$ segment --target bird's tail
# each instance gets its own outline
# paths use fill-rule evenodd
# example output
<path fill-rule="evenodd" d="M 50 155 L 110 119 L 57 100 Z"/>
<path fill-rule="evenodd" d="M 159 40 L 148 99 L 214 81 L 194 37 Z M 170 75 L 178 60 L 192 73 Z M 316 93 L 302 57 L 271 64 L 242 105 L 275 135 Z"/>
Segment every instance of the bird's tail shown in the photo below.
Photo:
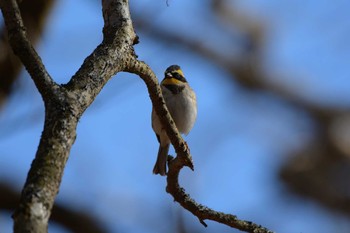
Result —
<path fill-rule="evenodd" d="M 160 145 L 159 148 L 157 159 L 157 160 L 153 169 L 153 173 L 155 174 L 159 174 L 163 176 L 165 176 L 167 172 L 166 171 L 166 165 L 169 149 L 170 144 L 165 144 L 167 145 Z"/>

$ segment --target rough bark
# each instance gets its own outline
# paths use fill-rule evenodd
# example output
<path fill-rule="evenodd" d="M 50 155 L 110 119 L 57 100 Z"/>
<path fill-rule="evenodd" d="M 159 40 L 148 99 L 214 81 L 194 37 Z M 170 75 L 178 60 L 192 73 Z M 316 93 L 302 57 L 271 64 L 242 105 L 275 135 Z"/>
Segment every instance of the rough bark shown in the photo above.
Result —
<path fill-rule="evenodd" d="M 14 232 L 47 232 L 48 222 L 56 195 L 57 195 L 63 174 L 64 168 L 69 156 L 70 150 L 75 140 L 77 123 L 81 115 L 92 102 L 108 80 L 125 66 L 126 57 L 133 56 L 133 43 L 135 36 L 133 30 L 127 1 L 103 1 L 103 14 L 105 22 L 104 31 L 104 40 L 84 62 L 78 71 L 66 85 L 57 85 L 47 72 L 40 58 L 28 40 L 16 0 L 1 1 L 1 7 L 8 33 L 9 40 L 14 52 L 19 58 L 31 76 L 44 101 L 45 107 L 45 119 L 44 128 L 36 155 L 29 172 L 21 196 L 19 206 L 14 214 Z"/>
<path fill-rule="evenodd" d="M 55 203 L 53 207 L 52 213 L 50 217 L 50 221 L 63 226 L 71 232 L 76 233 L 82 233 L 80 232 L 89 233 L 104 233 L 109 231 L 102 226 L 101 221 L 98 217 L 93 215 L 93 213 L 82 210 L 82 209 L 78 210 L 73 206 L 68 206 L 63 204 Z M 19 200 L 20 199 L 19 192 L 6 183 L 0 183 L 0 210 L 13 211 L 16 207 Z"/>

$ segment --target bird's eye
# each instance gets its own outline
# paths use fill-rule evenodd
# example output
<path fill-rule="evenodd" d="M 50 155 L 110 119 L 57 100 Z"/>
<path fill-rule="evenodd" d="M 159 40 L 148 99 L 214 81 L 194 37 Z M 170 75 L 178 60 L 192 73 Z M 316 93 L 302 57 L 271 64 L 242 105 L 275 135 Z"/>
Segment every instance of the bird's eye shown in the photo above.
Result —
<path fill-rule="evenodd" d="M 177 78 L 175 79 L 180 79 L 182 77 L 179 73 L 175 72 L 171 74 L 174 76 L 173 77 Z"/>

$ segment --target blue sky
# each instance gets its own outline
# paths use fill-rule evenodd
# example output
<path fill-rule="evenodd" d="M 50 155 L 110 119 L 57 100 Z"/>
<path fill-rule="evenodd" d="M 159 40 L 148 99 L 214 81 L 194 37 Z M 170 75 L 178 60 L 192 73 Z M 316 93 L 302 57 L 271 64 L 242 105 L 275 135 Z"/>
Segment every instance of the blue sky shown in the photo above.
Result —
<path fill-rule="evenodd" d="M 306 114 L 285 104 L 267 93 L 249 93 L 242 91 L 226 72 L 205 59 L 181 47 L 169 47 L 140 32 L 140 43 L 135 47 L 139 58 L 149 64 L 161 79 L 164 69 L 171 64 L 179 64 L 197 95 L 198 101 L 198 119 L 191 133 L 185 138 L 191 148 L 195 164 L 195 173 L 185 168 L 181 174 L 181 183 L 195 200 L 217 210 L 235 214 L 242 218 L 256 222 L 278 232 L 291 233 L 298 232 L 309 233 L 347 232 L 349 224 L 345 217 L 331 214 L 311 201 L 298 198 L 287 192 L 285 186 L 277 180 L 278 169 L 288 158 L 289 152 L 298 150 L 311 139 L 315 131 Z M 113 232 L 175 232 L 177 214 L 181 209 L 165 191 L 165 179 L 151 173 L 159 145 L 150 126 L 151 106 L 145 86 L 136 75 L 120 73 L 109 82 L 82 118 L 77 130 L 78 136 L 67 164 L 57 201 L 92 213 Z M 270 77 L 267 81 L 285 87 L 296 95 L 322 105 L 350 106 L 349 60 L 350 48 L 348 44 L 350 33 L 349 3 L 345 1 L 336 1 L 331 4 L 326 1 L 271 1 L 246 0 L 233 2 L 234 6 L 265 23 L 268 31 L 263 53 L 265 63 L 263 69 Z M 43 37 L 37 48 L 49 72 L 59 84 L 67 82 L 102 39 L 102 17 L 99 2 L 78 0 L 74 1 L 63 0 L 56 3 Z M 41 99 L 29 77 L 24 71 L 16 86 L 17 90 L 0 114 L 0 179 L 6 180 L 20 191 L 37 147 L 42 129 L 44 111 Z M 210 1 L 181 1 L 169 0 L 169 8 L 164 1 L 132 1 L 132 15 L 151 13 L 155 24 L 162 28 L 170 28 L 194 38 L 204 34 L 208 35 L 203 43 L 223 51 L 230 51 L 229 40 L 222 38 L 220 28 L 214 26 L 220 21 L 211 15 L 206 6 Z M 206 232 L 235 232 L 230 228 L 208 221 Z M 183 211 L 186 223 L 197 231 L 204 231 L 196 218 Z M 0 214 L 0 232 L 10 232 L 11 224 L 9 215 Z M 52 227 L 50 232 L 65 232 L 62 228 Z"/>

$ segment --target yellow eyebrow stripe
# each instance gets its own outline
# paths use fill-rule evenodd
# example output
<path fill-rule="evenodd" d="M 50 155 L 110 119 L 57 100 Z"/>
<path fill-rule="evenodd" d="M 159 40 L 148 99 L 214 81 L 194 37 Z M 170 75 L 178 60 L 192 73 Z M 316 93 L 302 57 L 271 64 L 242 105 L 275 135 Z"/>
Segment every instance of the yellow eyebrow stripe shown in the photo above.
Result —
<path fill-rule="evenodd" d="M 184 77 L 184 75 L 181 69 L 175 71 L 183 77 Z"/>

